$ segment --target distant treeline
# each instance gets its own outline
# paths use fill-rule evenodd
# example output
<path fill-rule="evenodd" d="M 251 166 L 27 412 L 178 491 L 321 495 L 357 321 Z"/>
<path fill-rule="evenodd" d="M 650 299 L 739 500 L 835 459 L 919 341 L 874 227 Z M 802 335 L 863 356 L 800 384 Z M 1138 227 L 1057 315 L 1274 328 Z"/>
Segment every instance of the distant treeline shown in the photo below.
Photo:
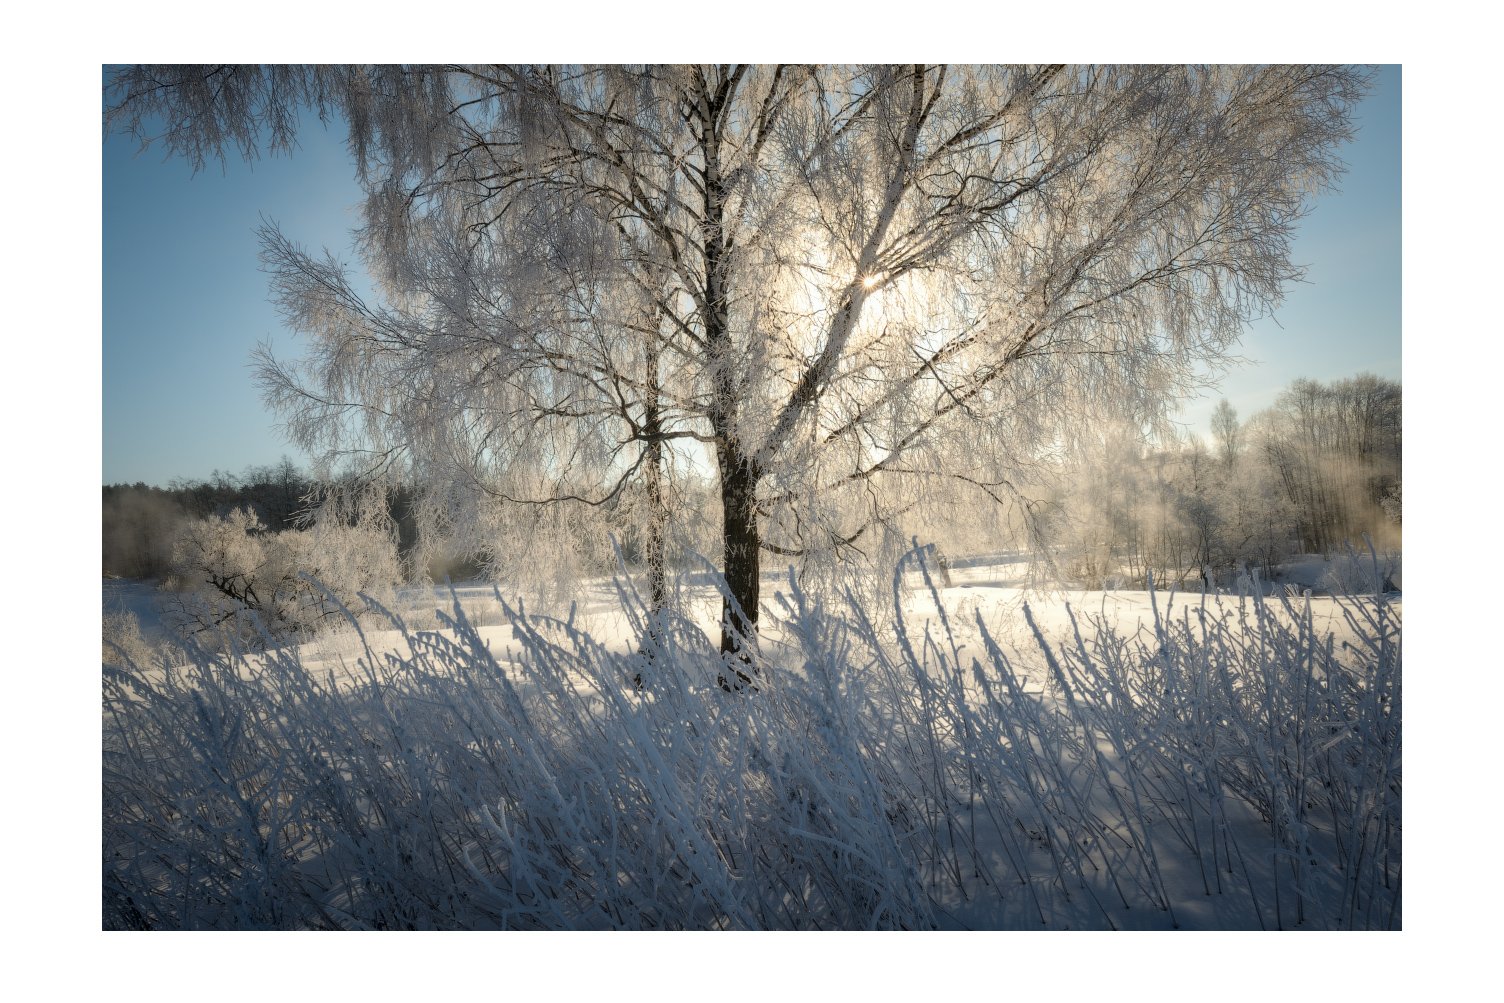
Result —
<path fill-rule="evenodd" d="M 1401 540 L 1402 394 L 1400 383 L 1362 374 L 1328 384 L 1298 379 L 1278 397 L 1275 405 L 1243 422 L 1224 399 L 1214 413 L 1210 443 L 1194 433 L 1170 447 L 1146 444 L 1134 430 L 1108 430 L 1073 452 L 1056 501 L 1050 536 L 1069 576 L 1091 587 L 1112 580 L 1141 583 L 1148 573 L 1161 583 L 1186 582 L 1208 567 L 1217 575 L 1244 566 L 1268 571 L 1291 553 L 1338 555 L 1349 544 L 1361 550 L 1365 533 L 1379 549 L 1398 549 Z"/>
<path fill-rule="evenodd" d="M 171 572 L 173 548 L 183 526 L 189 522 L 243 508 L 253 511 L 270 530 L 294 528 L 315 485 L 289 458 L 274 466 L 252 467 L 239 476 L 217 470 L 204 481 L 175 480 L 166 488 L 139 483 L 105 485 L 102 500 L 102 553 L 104 574 L 129 578 L 159 578 Z"/>
<path fill-rule="evenodd" d="M 1043 546 L 1065 577 L 1090 586 L 1112 581 L 1186 582 L 1208 567 L 1220 574 L 1245 566 L 1270 570 L 1288 555 L 1302 553 L 1338 554 L 1349 541 L 1359 547 L 1365 533 L 1381 548 L 1399 548 L 1401 523 L 1402 395 L 1400 383 L 1362 374 L 1328 384 L 1299 379 L 1281 394 L 1274 406 L 1242 422 L 1225 400 L 1213 415 L 1210 440 L 1192 434 L 1172 443 L 1147 440 L 1137 428 L 1100 429 L 1065 452 L 1052 478 L 1057 493 L 1037 503 L 1043 520 L 1028 542 Z M 256 518 L 257 534 L 278 534 L 308 525 L 320 501 L 320 486 L 286 457 L 277 466 L 251 467 L 239 476 L 217 472 L 205 481 L 174 481 L 167 489 L 139 484 L 103 487 L 103 567 L 106 575 L 160 580 L 185 573 L 176 551 L 190 529 L 244 509 Z M 382 523 L 393 540 L 405 579 L 460 580 L 481 575 L 483 557 L 465 556 L 466 548 L 431 539 L 420 549 L 413 488 L 387 488 Z M 628 564 L 638 563 L 640 543 L 628 527 L 619 537 Z M 708 488 L 683 503 L 709 511 L 719 503 Z M 708 553 L 713 540 L 689 543 Z M 967 549 L 959 537 L 946 546 Z"/>
<path fill-rule="evenodd" d="M 188 528 L 208 519 L 227 516 L 243 509 L 256 517 L 266 533 L 278 533 L 303 527 L 312 516 L 320 498 L 319 484 L 286 457 L 274 466 L 252 466 L 239 475 L 216 471 L 206 480 L 175 480 L 165 488 L 140 483 L 104 485 L 102 500 L 102 561 L 104 574 L 124 578 L 161 579 L 175 573 L 174 550 Z M 401 556 L 405 561 L 415 550 L 419 531 L 411 514 L 412 490 L 398 486 L 386 492 L 387 515 Z M 479 575 L 479 565 L 467 559 L 430 559 L 432 566 L 408 570 L 414 578 L 426 574 L 441 580 L 445 575 L 456 580 Z"/>

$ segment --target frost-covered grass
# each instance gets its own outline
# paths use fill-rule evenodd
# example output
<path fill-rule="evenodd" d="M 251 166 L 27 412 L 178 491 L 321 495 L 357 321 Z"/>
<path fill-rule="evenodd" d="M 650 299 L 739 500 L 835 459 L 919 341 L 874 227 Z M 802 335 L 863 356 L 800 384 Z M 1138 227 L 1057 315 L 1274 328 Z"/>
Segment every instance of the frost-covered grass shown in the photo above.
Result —
<path fill-rule="evenodd" d="M 1050 623 L 1025 606 L 1011 644 L 994 618 L 933 587 L 917 607 L 897 586 L 918 564 L 911 555 L 886 610 L 818 601 L 786 582 L 756 662 L 758 692 L 724 693 L 715 682 L 727 669 L 702 624 L 668 618 L 650 632 L 640 598 L 624 585 L 618 611 L 647 643 L 623 646 L 579 617 L 550 619 L 501 602 L 506 644 L 476 626 L 457 600 L 432 630 L 414 630 L 394 616 L 395 651 L 371 643 L 346 677 L 290 648 L 255 654 L 201 650 L 186 667 L 109 666 L 104 673 L 104 927 L 648 929 L 669 928 L 1398 928 L 1401 921 L 1401 649 L 1398 611 L 1381 595 L 1338 602 L 1342 641 L 1301 600 L 1157 595 L 1143 629 L 1062 608 Z"/>

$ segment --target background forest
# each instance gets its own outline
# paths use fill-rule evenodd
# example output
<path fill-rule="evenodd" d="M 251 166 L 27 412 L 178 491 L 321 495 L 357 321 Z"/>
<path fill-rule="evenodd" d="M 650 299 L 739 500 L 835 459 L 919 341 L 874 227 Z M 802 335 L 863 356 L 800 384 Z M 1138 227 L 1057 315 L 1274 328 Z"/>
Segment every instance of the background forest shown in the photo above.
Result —
<path fill-rule="evenodd" d="M 1215 412 L 1210 437 L 1190 432 L 1164 446 L 1128 427 L 1106 428 L 1065 446 L 1051 460 L 1050 490 L 1033 502 L 1034 523 L 1011 522 L 1001 510 L 992 518 L 946 518 L 943 503 L 909 519 L 903 530 L 955 560 L 1038 545 L 1032 555 L 1040 583 L 1088 588 L 1143 587 L 1149 574 L 1158 584 L 1191 585 L 1208 572 L 1213 583 L 1229 584 L 1244 569 L 1256 569 L 1266 582 L 1278 580 L 1281 561 L 1296 555 L 1338 556 L 1348 544 L 1361 548 L 1366 534 L 1380 551 L 1398 550 L 1401 542 L 1402 390 L 1397 382 L 1362 374 L 1327 384 L 1301 379 L 1282 392 L 1274 407 L 1243 420 L 1224 400 Z M 419 527 L 409 488 L 387 488 L 375 506 L 320 512 L 319 501 L 328 493 L 286 457 L 279 465 L 168 485 L 109 485 L 103 488 L 103 572 L 108 577 L 156 580 L 179 592 L 204 592 L 243 606 L 254 601 L 246 592 L 277 573 L 267 550 L 322 534 L 322 553 L 333 554 L 331 519 L 351 542 L 374 554 L 370 567 L 345 572 L 347 593 L 377 585 L 470 580 L 507 572 L 502 554 L 535 553 L 535 534 L 480 547 L 445 533 L 442 526 Z M 609 535 L 616 534 L 629 570 L 641 570 L 641 550 L 630 523 L 598 512 L 592 537 L 575 537 L 570 571 L 609 575 L 616 562 Z M 698 513 L 684 513 L 679 522 L 715 526 L 717 498 L 708 483 L 699 490 Z M 697 567 L 690 552 L 697 541 L 681 535 L 671 564 L 678 569 Z M 244 537 L 260 542 L 260 550 L 207 545 L 216 534 L 225 543 Z M 867 566 L 852 552 L 849 573 L 860 575 Z M 700 535 L 701 555 L 715 545 L 707 530 Z"/>

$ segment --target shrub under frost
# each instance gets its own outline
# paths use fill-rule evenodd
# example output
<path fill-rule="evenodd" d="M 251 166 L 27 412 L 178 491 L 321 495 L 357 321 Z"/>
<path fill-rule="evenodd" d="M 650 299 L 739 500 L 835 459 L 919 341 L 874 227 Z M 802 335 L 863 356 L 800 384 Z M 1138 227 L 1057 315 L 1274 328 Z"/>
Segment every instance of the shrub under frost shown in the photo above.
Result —
<path fill-rule="evenodd" d="M 257 646 L 263 641 L 312 636 L 331 624 L 340 625 L 351 610 L 366 616 L 373 611 L 361 595 L 386 592 L 402 577 L 395 541 L 386 530 L 365 520 L 349 526 L 332 520 L 305 530 L 268 531 L 258 516 L 246 509 L 194 521 L 183 529 L 174 552 L 173 582 L 179 593 L 168 608 L 167 623 L 178 635 L 201 644 L 232 633 L 237 644 Z"/>

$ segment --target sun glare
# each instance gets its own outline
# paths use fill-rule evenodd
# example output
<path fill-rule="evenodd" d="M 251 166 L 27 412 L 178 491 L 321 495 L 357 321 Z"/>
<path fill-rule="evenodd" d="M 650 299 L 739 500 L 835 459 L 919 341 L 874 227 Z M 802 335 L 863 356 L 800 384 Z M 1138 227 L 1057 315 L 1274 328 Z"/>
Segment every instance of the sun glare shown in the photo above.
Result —
<path fill-rule="evenodd" d="M 875 274 L 865 276 L 862 280 L 862 284 L 865 289 L 870 290 L 876 287 L 881 281 L 881 276 Z"/>

